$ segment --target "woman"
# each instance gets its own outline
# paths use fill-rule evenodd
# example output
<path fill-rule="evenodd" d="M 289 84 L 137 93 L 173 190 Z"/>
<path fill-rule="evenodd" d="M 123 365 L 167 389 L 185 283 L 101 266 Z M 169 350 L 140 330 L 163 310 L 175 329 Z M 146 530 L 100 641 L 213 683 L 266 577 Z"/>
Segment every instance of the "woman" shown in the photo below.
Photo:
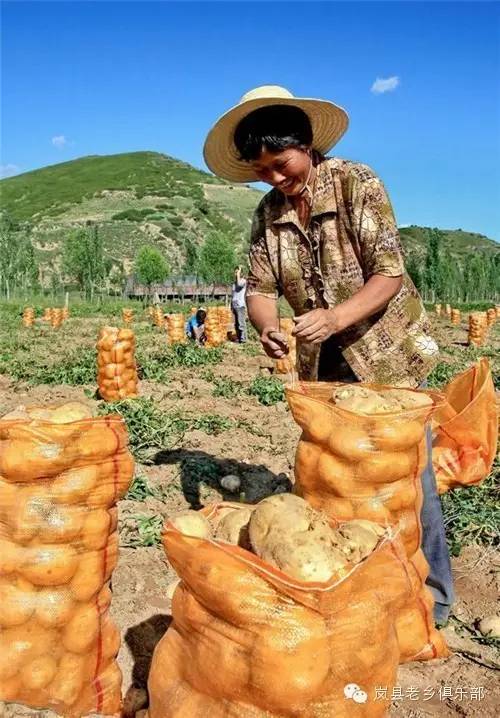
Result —
<path fill-rule="evenodd" d="M 287 351 L 286 340 L 279 330 L 277 299 L 282 294 L 296 313 L 294 334 L 298 341 L 298 369 L 301 380 L 368 381 L 410 387 L 421 386 L 437 361 L 438 346 L 428 333 L 428 321 L 419 294 L 405 271 L 397 226 L 387 194 L 379 178 L 367 165 L 325 156 L 347 129 L 348 117 L 343 109 L 328 101 L 293 97 L 284 87 L 266 86 L 248 92 L 237 105 L 222 116 L 209 133 L 204 148 L 205 160 L 214 173 L 234 182 L 264 181 L 274 188 L 261 201 L 254 215 L 250 252 L 250 271 L 247 281 L 247 305 L 250 320 L 258 332 L 266 354 L 280 359 Z M 434 592 L 436 621 L 446 622 L 452 599 L 451 570 L 439 500 L 430 459 L 423 476 L 424 502 L 422 517 L 424 532 L 423 549 L 430 566 L 429 584 Z"/>

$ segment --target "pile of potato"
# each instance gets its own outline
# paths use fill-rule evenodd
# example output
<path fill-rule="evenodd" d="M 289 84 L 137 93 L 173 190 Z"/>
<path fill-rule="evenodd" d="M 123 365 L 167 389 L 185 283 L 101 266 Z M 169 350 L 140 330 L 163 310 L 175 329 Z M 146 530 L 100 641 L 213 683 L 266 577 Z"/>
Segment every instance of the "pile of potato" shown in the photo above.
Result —
<path fill-rule="evenodd" d="M 445 306 L 445 315 L 448 319 L 451 318 L 451 305 L 447 303 Z"/>
<path fill-rule="evenodd" d="M 456 309 L 457 308 L 452 308 L 451 313 L 451 318 L 450 316 L 451 322 L 452 324 L 459 325 L 461 320 L 461 315 L 460 310 Z"/>
<path fill-rule="evenodd" d="M 122 319 L 124 323 L 129 324 L 133 321 L 133 310 L 131 309 L 123 308 L 122 311 Z"/>
<path fill-rule="evenodd" d="M 434 305 L 435 313 L 437 316 L 441 316 L 442 310 L 442 306 L 439 302 Z"/>
<path fill-rule="evenodd" d="M 44 315 L 43 313 L 42 320 L 50 323 L 52 315 L 52 310 L 50 307 L 46 307 L 44 310 Z"/>
<path fill-rule="evenodd" d="M 64 317 L 62 308 L 52 308 L 51 313 L 51 320 L 50 318 L 52 328 L 58 328 L 62 325 Z"/>
<path fill-rule="evenodd" d="M 105 326 L 100 331 L 97 344 L 98 354 L 97 360 L 98 366 L 98 383 L 99 393 L 105 401 L 114 401 L 129 397 L 136 397 L 138 392 L 138 381 L 135 357 L 135 339 L 133 331 L 127 328 L 119 329 L 115 327 Z"/>
<path fill-rule="evenodd" d="M 220 325 L 221 334 L 224 338 L 224 342 L 227 338 L 228 334 L 234 330 L 234 326 L 233 317 L 232 311 L 230 307 L 222 306 L 216 307 L 219 319 Z"/>
<path fill-rule="evenodd" d="M 291 494 L 278 494 L 265 499 L 255 506 L 227 510 L 215 524 L 199 512 L 190 510 L 182 512 L 172 517 L 171 522 L 182 533 L 200 538 L 212 538 L 242 547 L 251 551 L 271 565 L 294 578 L 306 582 L 327 582 L 335 575 L 344 575 L 353 565 L 366 558 L 375 548 L 386 530 L 372 521 L 355 520 L 343 523 L 336 528 L 332 527 L 323 513 L 314 509 L 298 496 Z"/>
<path fill-rule="evenodd" d="M 168 314 L 165 319 L 165 323 L 167 331 L 167 344 L 170 345 L 186 342 L 185 317 L 183 313 Z"/>
<path fill-rule="evenodd" d="M 291 318 L 284 318 L 280 320 L 279 332 L 286 336 L 289 350 L 287 355 L 280 359 L 275 359 L 275 373 L 280 374 L 288 374 L 294 372 L 296 368 L 297 358 L 297 344 L 295 336 L 292 335 L 292 331 L 295 325 Z"/>
<path fill-rule="evenodd" d="M 486 312 L 473 312 L 469 314 L 469 324 L 468 341 L 469 345 L 482 346 L 486 338 L 488 329 L 488 321 Z"/>
<path fill-rule="evenodd" d="M 221 326 L 220 316 L 217 307 L 209 307 L 206 311 L 206 315 L 204 327 L 205 327 L 206 342 L 205 346 L 210 347 L 216 347 L 225 342 L 227 337 L 227 332 L 225 328 Z"/>
<path fill-rule="evenodd" d="M 486 313 L 487 317 L 487 323 L 488 327 L 492 326 L 496 321 L 497 317 L 497 313 L 496 308 L 492 307 L 494 308 L 489 308 Z"/>
<path fill-rule="evenodd" d="M 116 501 L 128 490 L 133 474 L 133 460 L 127 449 L 127 431 L 120 417 L 111 416 L 95 419 L 87 405 L 71 403 L 53 408 L 18 408 L 0 420 L 0 698 L 42 709 L 49 708 L 66 716 L 78 717 L 93 712 L 111 714 L 120 709 L 121 675 L 115 660 L 120 644 L 120 636 L 107 614 L 111 598 L 109 581 L 117 560 L 118 546 Z"/>
<path fill-rule="evenodd" d="M 23 311 L 22 320 L 24 327 L 28 328 L 34 326 L 35 317 L 35 313 L 33 307 L 26 307 Z"/>
<path fill-rule="evenodd" d="M 150 315 L 153 321 L 153 324 L 159 328 L 163 328 L 165 324 L 165 319 L 164 314 L 162 310 L 159 306 L 153 307 L 148 308 L 151 310 Z"/>

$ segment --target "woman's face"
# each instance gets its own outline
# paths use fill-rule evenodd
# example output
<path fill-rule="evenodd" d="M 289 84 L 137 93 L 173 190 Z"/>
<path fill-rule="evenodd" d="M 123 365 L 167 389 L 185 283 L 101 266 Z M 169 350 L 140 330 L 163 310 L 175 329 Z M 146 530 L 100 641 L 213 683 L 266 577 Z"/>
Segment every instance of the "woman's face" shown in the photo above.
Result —
<path fill-rule="evenodd" d="M 281 151 L 277 153 L 273 153 L 263 148 L 259 159 L 249 162 L 259 179 L 278 189 L 288 196 L 298 195 L 307 181 L 311 165 L 311 158 L 306 150 L 293 147 Z"/>

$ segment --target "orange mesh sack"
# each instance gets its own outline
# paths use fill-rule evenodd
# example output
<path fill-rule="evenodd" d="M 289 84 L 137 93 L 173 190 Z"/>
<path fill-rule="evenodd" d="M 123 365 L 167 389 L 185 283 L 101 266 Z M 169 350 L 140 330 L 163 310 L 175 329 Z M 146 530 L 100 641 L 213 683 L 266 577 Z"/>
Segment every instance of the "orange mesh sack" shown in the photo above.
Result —
<path fill-rule="evenodd" d="M 207 348 L 216 347 L 224 343 L 227 337 L 227 333 L 224 328 L 221 327 L 220 317 L 219 312 L 217 307 L 209 307 L 206 311 L 206 316 L 204 325 L 204 329 L 206 337 L 206 341 L 205 345 Z"/>
<path fill-rule="evenodd" d="M 495 398 L 495 391 L 488 360 L 484 358 L 468 370 L 454 378 L 443 390 L 448 404 L 436 415 L 437 424 L 434 435 L 432 459 L 439 493 L 443 493 L 452 488 L 477 485 L 488 476 L 495 456 L 498 436 L 498 416 Z"/>
<path fill-rule="evenodd" d="M 167 344 L 170 345 L 186 342 L 185 321 L 185 318 L 183 313 L 168 314 L 165 319 L 165 323 L 167 331 Z"/>
<path fill-rule="evenodd" d="M 98 367 L 98 386 L 100 396 L 106 401 L 115 401 L 129 397 L 136 397 L 138 392 L 138 379 L 135 358 L 135 337 L 133 331 L 127 328 L 120 329 L 107 326 L 101 329 L 97 343 L 98 355 L 97 359 Z"/>
<path fill-rule="evenodd" d="M 121 674 L 115 659 L 120 646 L 120 636 L 109 616 L 111 574 L 117 562 L 118 546 L 116 501 L 127 491 L 133 474 L 133 460 L 127 449 L 127 432 L 119 416 L 92 418 L 86 406 L 69 404 L 54 409 L 40 408 L 15 412 L 12 418 L 0 419 L 0 701 L 20 703 L 39 709 L 51 709 L 62 715 L 76 718 L 92 712 L 113 716 L 121 708 Z"/>
<path fill-rule="evenodd" d="M 396 677 L 399 649 L 394 626 L 395 611 L 406 601 L 412 589 L 404 549 L 397 538 L 385 536 L 364 560 L 347 570 L 340 570 L 326 583 L 308 583 L 292 578 L 243 548 L 219 540 L 197 538 L 183 534 L 169 522 L 162 537 L 168 558 L 181 580 L 173 595 L 172 608 L 173 622 L 155 649 L 148 684 L 150 700 L 149 718 L 322 718 L 327 716 L 376 718 L 387 715 L 390 700 L 376 699 L 376 686 L 387 686 L 389 696 Z M 227 508 L 246 509 L 242 506 L 221 503 L 201 510 L 211 520 Z M 353 686 L 359 687 L 360 693 L 353 699 Z"/>
<path fill-rule="evenodd" d="M 33 326 L 35 319 L 35 313 L 33 307 L 26 307 L 23 311 L 22 320 L 24 327 L 28 328 Z"/>
<path fill-rule="evenodd" d="M 443 397 L 435 392 L 400 390 L 374 385 L 352 384 L 346 385 L 322 382 L 301 382 L 285 391 L 295 420 L 303 430 L 296 453 L 295 470 L 295 492 L 316 508 L 324 511 L 330 518 L 338 520 L 367 519 L 385 526 L 398 527 L 413 575 L 418 582 L 418 590 L 399 613 L 396 624 L 402 661 L 425 660 L 447 655 L 447 648 L 439 632 L 435 630 L 432 612 L 434 597 L 424 584 L 429 568 L 420 547 L 422 532 L 420 515 L 423 499 L 421 476 L 427 460 L 425 425 L 433 413 L 443 402 Z M 336 405 L 332 399 L 334 391 L 347 392 L 382 392 L 386 402 L 379 407 L 381 413 L 363 415 L 347 408 L 345 399 Z M 392 390 L 404 395 L 408 409 L 391 397 Z"/>

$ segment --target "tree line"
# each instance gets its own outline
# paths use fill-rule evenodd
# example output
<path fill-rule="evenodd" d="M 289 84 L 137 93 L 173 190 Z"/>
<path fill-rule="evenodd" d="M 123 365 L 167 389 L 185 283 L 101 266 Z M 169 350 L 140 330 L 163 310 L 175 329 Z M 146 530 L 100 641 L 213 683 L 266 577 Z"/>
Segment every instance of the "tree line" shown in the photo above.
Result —
<path fill-rule="evenodd" d="M 437 229 L 429 229 L 425 257 L 420 257 L 413 253 L 408 256 L 405 261 L 407 270 L 421 295 L 425 301 L 455 303 L 488 300 L 496 302 L 500 299 L 500 251 L 496 253 L 479 250 L 467 253 L 461 261 L 451 254 L 444 241 L 444 233 Z"/>
<path fill-rule="evenodd" d="M 87 300 L 92 300 L 97 295 L 122 293 L 128 275 L 122 262 L 112 258 L 106 254 L 102 235 L 98 225 L 91 223 L 69 233 L 63 244 L 61 259 L 49 266 L 38 264 L 31 227 L 28 223 L 16 224 L 5 212 L 0 215 L 0 296 L 9 298 L 14 294 L 35 294 L 49 290 L 54 293 L 76 285 Z M 444 235 L 439 229 L 429 229 L 424 255 L 411 252 L 406 259 L 406 268 L 424 300 L 432 302 L 468 302 L 488 300 L 498 302 L 500 298 L 500 253 L 478 251 L 466 253 L 461 261 L 451 254 L 444 241 Z M 235 265 L 244 263 L 244 258 L 234 250 L 238 244 L 235 230 L 228 221 L 224 226 L 218 226 L 209 232 L 200 247 L 191 239 L 186 240 L 184 248 L 184 266 L 175 275 L 195 276 L 198 281 L 211 285 L 231 283 Z M 150 290 L 154 284 L 161 284 L 171 276 L 172 270 L 162 252 L 156 247 L 145 245 L 138 249 L 133 265 L 134 278 Z"/>

